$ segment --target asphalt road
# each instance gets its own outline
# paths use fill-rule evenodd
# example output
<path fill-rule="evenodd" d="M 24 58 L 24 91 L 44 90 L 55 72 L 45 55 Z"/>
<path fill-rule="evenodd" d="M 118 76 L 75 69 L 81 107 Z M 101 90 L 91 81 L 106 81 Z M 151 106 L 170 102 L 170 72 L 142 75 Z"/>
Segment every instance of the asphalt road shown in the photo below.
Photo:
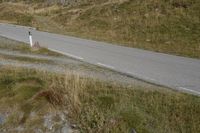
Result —
<path fill-rule="evenodd" d="M 0 35 L 8 38 L 24 42 L 29 42 L 28 31 L 32 32 L 34 42 L 37 41 L 43 46 L 55 51 L 59 52 L 77 59 L 93 64 L 111 69 L 145 81 L 156 84 L 164 86 L 191 93 L 200 95 L 200 60 L 175 56 L 159 53 L 132 48 L 124 47 L 101 42 L 94 41 L 67 36 L 38 31 L 27 27 L 19 26 L 4 24 L 0 24 Z"/>

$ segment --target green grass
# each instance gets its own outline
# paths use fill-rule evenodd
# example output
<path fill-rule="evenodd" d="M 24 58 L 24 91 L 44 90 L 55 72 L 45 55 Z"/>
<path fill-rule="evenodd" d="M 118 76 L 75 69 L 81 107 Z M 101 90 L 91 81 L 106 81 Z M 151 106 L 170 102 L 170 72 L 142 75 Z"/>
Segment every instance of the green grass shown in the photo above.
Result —
<path fill-rule="evenodd" d="M 59 110 L 68 111 L 68 117 L 72 123 L 76 123 L 81 132 L 109 132 L 118 133 L 125 132 L 129 133 L 133 127 L 138 132 L 153 133 L 157 132 L 161 133 L 168 132 L 172 133 L 185 132 L 200 133 L 200 97 L 181 93 L 163 88 L 153 87 L 155 88 L 144 87 L 138 86 L 126 87 L 116 84 L 114 85 L 110 83 L 81 77 L 70 72 L 63 75 L 60 75 L 33 70 L 9 67 L 0 67 L 0 108 L 14 108 L 15 112 L 10 116 L 8 120 L 3 126 L 6 127 L 16 127 L 23 122 L 28 127 L 27 132 L 31 131 L 32 127 L 42 126 L 37 124 L 42 122 L 42 114 L 48 113 L 53 108 Z M 33 120 L 30 120 L 29 116 L 31 111 L 40 112 L 40 115 Z M 20 119 L 20 111 L 25 113 L 24 117 Z"/>
<path fill-rule="evenodd" d="M 32 97 L 40 91 L 46 89 L 46 81 L 42 78 L 46 78 L 44 77 L 40 77 L 41 75 L 40 73 L 34 70 L 22 69 L 18 68 L 14 68 L 7 66 L 5 67 L 1 67 L 0 70 L 0 98 L 0 108 L 8 111 L 8 112 L 11 110 L 15 111 L 9 114 L 11 114 L 6 122 L 2 127 L 10 129 L 18 126 L 23 123 L 26 123 L 26 119 L 28 119 L 30 112 L 33 111 L 37 110 L 41 111 L 42 109 L 43 108 L 39 109 L 36 107 L 43 106 L 47 109 L 48 109 L 48 103 L 45 99 L 43 100 L 31 100 Z M 23 114 L 24 112 L 23 118 L 20 117 L 22 112 Z M 45 73 L 43 73 L 43 76 L 45 76 Z M 44 102 L 46 105 L 44 106 Z"/>

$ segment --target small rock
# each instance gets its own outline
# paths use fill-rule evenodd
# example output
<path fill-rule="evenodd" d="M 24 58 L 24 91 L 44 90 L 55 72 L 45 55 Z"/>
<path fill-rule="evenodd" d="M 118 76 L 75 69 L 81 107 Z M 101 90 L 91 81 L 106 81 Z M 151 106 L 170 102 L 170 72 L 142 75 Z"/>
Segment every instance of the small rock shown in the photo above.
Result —
<path fill-rule="evenodd" d="M 168 44 L 172 44 L 171 43 L 170 41 L 168 41 L 164 43 Z"/>
<path fill-rule="evenodd" d="M 77 127 L 77 125 L 73 124 L 71 124 L 71 128 L 74 129 L 78 128 Z"/>
<path fill-rule="evenodd" d="M 42 133 L 44 132 L 40 129 L 35 129 L 35 133 Z"/>
<path fill-rule="evenodd" d="M 154 10 L 157 12 L 160 10 L 157 8 Z"/>
<path fill-rule="evenodd" d="M 4 117 L 1 113 L 0 115 L 0 125 L 2 125 L 3 124 L 5 120 L 5 115 Z"/>
<path fill-rule="evenodd" d="M 19 125 L 16 129 L 16 131 L 20 132 L 24 131 L 24 127 L 20 126 Z"/>
<path fill-rule="evenodd" d="M 65 121 L 66 119 L 64 114 L 62 113 L 59 114 L 59 115 L 62 121 Z"/>
<path fill-rule="evenodd" d="M 32 118 L 36 117 L 36 113 L 35 112 L 31 112 L 30 115 L 31 119 Z"/>
<path fill-rule="evenodd" d="M 137 133 L 134 128 L 132 128 L 130 133 Z"/>
<path fill-rule="evenodd" d="M 66 125 L 61 129 L 61 133 L 72 133 L 73 132 L 69 126 L 67 125 Z"/>
<path fill-rule="evenodd" d="M 147 19 L 149 16 L 149 14 L 147 13 L 144 15 Z"/>
<path fill-rule="evenodd" d="M 53 128 L 52 115 L 48 115 L 44 116 L 44 127 L 48 128 L 50 130 L 54 129 Z"/>
<path fill-rule="evenodd" d="M 152 41 L 150 39 L 146 39 L 147 43 L 148 42 Z"/>

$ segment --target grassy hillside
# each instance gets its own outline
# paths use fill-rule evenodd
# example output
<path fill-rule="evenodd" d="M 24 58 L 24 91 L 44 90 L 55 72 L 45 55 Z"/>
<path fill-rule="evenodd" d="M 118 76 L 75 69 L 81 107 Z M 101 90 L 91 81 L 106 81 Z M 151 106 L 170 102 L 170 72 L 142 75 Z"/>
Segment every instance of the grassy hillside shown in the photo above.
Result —
<path fill-rule="evenodd" d="M 92 132 L 129 133 L 133 128 L 138 132 L 153 133 L 157 132 L 161 133 L 168 132 L 172 133 L 185 132 L 200 133 L 200 98 L 195 96 L 180 93 L 167 90 L 159 90 L 155 88 L 144 88 L 139 86 L 131 87 L 123 87 L 119 85 L 107 83 L 81 77 L 72 73 L 68 73 L 64 75 L 58 75 L 39 71 L 8 67 L 1 67 L 0 72 L 0 113 L 7 112 L 8 116 L 6 122 L 2 125 L 0 125 L 0 131 L 5 128 L 8 132 L 11 129 L 16 129 L 20 124 L 23 128 L 22 132 L 33 132 L 35 128 L 40 129 L 45 132 L 50 132 L 47 128 L 43 127 L 45 113 L 48 114 L 55 110 L 69 113 L 65 114 L 71 123 L 75 123 L 77 129 L 78 129 L 82 132 Z M 57 121 L 58 118 L 54 118 L 53 121 Z M 56 123 L 52 128 L 56 128 Z M 34 117 L 32 116 L 34 112 Z"/>
<path fill-rule="evenodd" d="M 154 1 L 146 0 L 142 0 L 138 1 L 134 0 L 106 0 L 102 1 L 90 0 L 86 0 L 78 4 L 67 4 L 63 6 L 52 4 L 44 4 L 47 2 L 39 3 L 40 4 L 32 3 L 31 8 L 22 3 L 18 4 L 5 3 L 0 5 L 0 19 L 6 21 L 15 22 L 19 24 L 32 25 L 38 28 L 38 29 L 53 32 L 98 40 L 120 44 L 130 47 L 134 47 L 144 49 L 160 52 L 196 58 L 200 58 L 200 6 L 200 0 L 175 0 L 171 1 L 159 0 Z M 14 6 L 10 16 L 17 16 L 16 13 L 22 13 L 21 17 L 9 17 L 7 16 L 10 5 Z M 23 11 L 17 11 L 22 10 L 19 6 L 24 6 Z"/>
<path fill-rule="evenodd" d="M 79 75 L 77 71 L 74 72 L 67 70 L 62 74 L 58 74 L 53 72 L 41 71 L 33 69 L 17 68 L 6 65 L 0 65 L 0 133 L 14 133 L 16 132 L 25 133 L 46 132 L 51 133 L 57 132 L 63 129 L 63 125 L 66 129 L 66 122 L 68 126 L 83 133 L 129 133 L 133 129 L 140 133 L 188 133 L 200 133 L 200 97 L 171 90 L 165 88 L 152 85 L 134 82 L 128 86 L 120 83 L 91 78 Z M 0 41 L 0 49 L 23 51 L 26 53 L 36 53 L 23 44 L 19 46 L 19 42 L 10 41 L 2 38 Z M 5 60 L 11 60 L 21 61 L 20 64 L 24 61 L 26 61 L 45 64 L 47 60 L 30 58 L 19 58 L 16 56 L 8 56 L 0 54 L 0 64 Z M 45 50 L 38 53 L 48 55 L 53 55 L 55 54 Z M 79 67 L 77 63 L 75 67 Z"/>

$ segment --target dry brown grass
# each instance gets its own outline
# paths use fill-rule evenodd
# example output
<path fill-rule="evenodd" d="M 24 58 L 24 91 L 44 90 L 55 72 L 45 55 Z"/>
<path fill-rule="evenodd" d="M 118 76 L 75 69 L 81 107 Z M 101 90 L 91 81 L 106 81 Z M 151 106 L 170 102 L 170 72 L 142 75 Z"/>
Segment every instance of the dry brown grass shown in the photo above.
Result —
<path fill-rule="evenodd" d="M 2 20 L 20 24 L 31 25 L 41 30 L 85 38 L 109 42 L 122 45 L 124 46 L 133 47 L 165 53 L 189 57 L 200 58 L 200 42 L 199 38 L 200 32 L 199 8 L 200 2 L 197 0 L 167 1 L 161 0 L 155 1 L 143 0 L 139 2 L 127 0 L 119 0 L 115 1 L 111 0 L 98 1 L 94 0 L 90 2 L 86 1 L 77 5 L 71 6 L 49 5 L 50 6 L 45 5 L 41 6 L 42 3 L 32 3 L 28 9 L 26 4 L 24 8 L 20 8 L 23 4 L 2 3 L 0 7 L 2 11 L 0 14 Z M 12 11 L 10 15 L 4 15 L 11 11 Z M 22 16 L 20 17 L 7 17 L 9 16 Z"/>
<path fill-rule="evenodd" d="M 199 97 L 164 89 L 159 90 L 155 85 L 155 88 L 147 88 L 138 86 L 130 87 L 126 87 L 116 84 L 115 85 L 110 83 L 81 77 L 74 72 L 68 72 L 63 75 L 52 74 L 44 72 L 33 70 L 8 67 L 0 67 L 0 107 L 5 106 L 3 107 L 9 106 L 9 108 L 16 107 L 16 114 L 18 109 L 22 110 L 25 114 L 23 118 L 18 118 L 15 113 L 5 126 L 11 127 L 18 125 L 20 121 L 25 124 L 29 121 L 30 112 L 35 111 L 41 114 L 53 110 L 62 110 L 67 115 L 71 122 L 75 123 L 79 128 L 81 132 L 116 132 L 114 133 L 129 132 L 133 128 L 138 132 L 154 133 L 155 132 L 168 132 L 172 133 L 183 132 L 187 132 L 198 133 L 200 130 L 199 126 L 200 122 L 200 99 Z"/>

